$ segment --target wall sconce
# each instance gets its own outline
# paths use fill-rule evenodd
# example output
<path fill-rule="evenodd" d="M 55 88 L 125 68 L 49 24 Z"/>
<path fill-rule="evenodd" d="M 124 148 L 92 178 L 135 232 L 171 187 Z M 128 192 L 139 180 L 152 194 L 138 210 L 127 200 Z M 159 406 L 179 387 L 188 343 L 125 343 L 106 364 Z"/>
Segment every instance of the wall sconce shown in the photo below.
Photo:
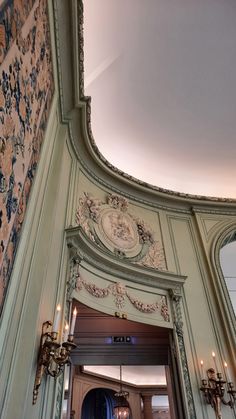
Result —
<path fill-rule="evenodd" d="M 61 308 L 58 304 L 54 322 L 49 321 L 43 322 L 38 359 L 33 394 L 33 404 L 36 404 L 39 390 L 44 373 L 53 377 L 56 378 L 64 371 L 65 365 L 70 363 L 70 354 L 72 350 L 76 348 L 76 346 L 73 341 L 74 337 L 74 331 L 77 312 L 76 308 L 74 309 L 71 323 L 70 332 L 69 329 L 69 325 L 66 323 L 64 334 L 64 339 L 63 343 L 58 343 L 59 328 L 60 324 Z"/>
<path fill-rule="evenodd" d="M 221 404 L 227 405 L 233 408 L 236 400 L 236 392 L 234 389 L 234 385 L 227 374 L 225 369 L 226 381 L 223 378 L 222 373 L 218 372 L 216 373 L 214 368 L 210 368 L 206 370 L 207 375 L 207 379 L 202 378 L 202 384 L 200 389 L 203 393 L 206 402 L 211 405 L 215 412 L 216 419 L 222 419 L 221 408 Z M 216 369 L 215 353 L 213 351 L 212 354 Z M 203 372 L 203 361 L 201 361 L 201 366 L 202 376 L 204 377 Z M 226 401 L 224 397 L 226 392 L 230 398 Z M 226 361 L 224 365 L 227 369 L 227 365 Z"/>

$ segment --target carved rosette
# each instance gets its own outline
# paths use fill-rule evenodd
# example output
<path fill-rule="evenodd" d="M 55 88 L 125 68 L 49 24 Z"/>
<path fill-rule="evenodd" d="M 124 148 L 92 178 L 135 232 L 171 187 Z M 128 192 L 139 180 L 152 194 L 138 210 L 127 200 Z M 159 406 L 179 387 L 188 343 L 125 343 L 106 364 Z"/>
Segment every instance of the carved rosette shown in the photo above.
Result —
<path fill-rule="evenodd" d="M 133 217 L 128 211 L 128 201 L 123 197 L 113 194 L 109 194 L 107 198 L 107 202 L 103 202 L 89 194 L 84 192 L 84 196 L 80 198 L 78 208 L 76 214 L 76 223 L 81 226 L 84 231 L 89 238 L 100 246 L 111 252 L 120 258 L 128 259 L 132 262 L 149 267 L 161 270 L 166 270 L 166 263 L 163 248 L 160 242 L 154 239 L 153 233 L 150 227 L 142 219 Z"/>

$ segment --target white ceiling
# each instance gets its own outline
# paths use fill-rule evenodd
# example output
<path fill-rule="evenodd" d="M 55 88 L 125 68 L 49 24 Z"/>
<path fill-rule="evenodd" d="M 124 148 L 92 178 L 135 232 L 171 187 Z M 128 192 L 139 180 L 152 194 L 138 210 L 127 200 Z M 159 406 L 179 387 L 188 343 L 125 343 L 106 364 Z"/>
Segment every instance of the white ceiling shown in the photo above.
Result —
<path fill-rule="evenodd" d="M 235 165 L 236 147 L 236 0 L 86 0 L 84 4 L 85 52 L 85 94 L 92 96 L 92 127 L 95 140 L 102 154 L 118 168 L 142 180 L 161 187 L 188 193 L 236 198 Z"/>
<path fill-rule="evenodd" d="M 140 386 L 144 386 L 148 385 L 151 386 L 162 385 L 166 385 L 166 381 L 165 368 L 164 366 L 122 366 L 122 382 L 126 383 Z M 86 365 L 84 368 L 84 372 L 92 373 L 103 377 L 107 377 L 113 379 L 120 380 L 120 366 L 90 366 Z"/>

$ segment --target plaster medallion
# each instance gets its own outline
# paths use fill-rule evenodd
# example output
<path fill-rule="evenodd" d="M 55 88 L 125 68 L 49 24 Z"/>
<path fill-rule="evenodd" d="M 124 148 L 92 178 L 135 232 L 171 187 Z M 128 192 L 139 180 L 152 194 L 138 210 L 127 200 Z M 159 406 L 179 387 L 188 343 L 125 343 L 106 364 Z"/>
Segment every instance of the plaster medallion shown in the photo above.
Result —
<path fill-rule="evenodd" d="M 102 211 L 98 225 L 96 231 L 100 239 L 108 246 L 111 250 L 118 249 L 123 251 L 126 253 L 130 251 L 137 253 L 140 251 L 139 235 L 138 234 L 136 225 L 129 214 L 121 211 L 108 208 Z"/>
<path fill-rule="evenodd" d="M 136 217 L 128 212 L 128 202 L 126 198 L 115 194 L 108 194 L 105 201 L 94 197 L 91 193 L 85 192 L 79 199 L 79 204 L 76 213 L 76 224 L 80 225 L 88 237 L 94 242 L 100 246 L 111 252 L 117 257 L 121 259 L 128 259 L 134 263 L 160 270 L 166 270 L 166 262 L 163 248 L 161 242 L 155 239 L 154 234 L 150 226 L 142 219 Z"/>

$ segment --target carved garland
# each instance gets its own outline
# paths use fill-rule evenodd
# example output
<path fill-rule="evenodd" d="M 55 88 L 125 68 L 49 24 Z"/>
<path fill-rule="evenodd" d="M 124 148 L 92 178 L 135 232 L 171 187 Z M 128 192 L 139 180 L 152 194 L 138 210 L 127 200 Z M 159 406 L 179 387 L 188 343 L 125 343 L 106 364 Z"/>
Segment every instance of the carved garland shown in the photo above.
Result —
<path fill-rule="evenodd" d="M 91 295 L 96 298 L 104 298 L 110 295 L 114 295 L 114 302 L 117 308 L 120 309 L 124 308 L 125 304 L 125 296 L 129 300 L 132 305 L 139 311 L 143 313 L 152 313 L 159 312 L 162 317 L 163 317 L 164 321 L 169 322 L 170 320 L 166 296 L 162 295 L 159 300 L 153 303 L 146 303 L 140 300 L 136 297 L 131 296 L 126 287 L 123 283 L 119 282 L 110 285 L 104 288 L 99 287 L 94 283 L 86 282 L 83 278 L 79 277 L 77 279 L 77 289 L 80 290 L 83 288 Z"/>
<path fill-rule="evenodd" d="M 96 298 L 104 298 L 111 294 L 115 297 L 114 302 L 119 309 L 122 308 L 125 303 L 125 297 L 127 297 L 133 306 L 138 310 L 144 313 L 152 313 L 158 311 L 158 310 L 166 322 L 170 320 L 166 297 L 161 295 L 159 302 L 151 303 L 146 304 L 135 297 L 132 297 L 127 290 L 125 285 L 120 282 L 113 284 L 111 284 L 107 287 L 101 288 L 92 283 L 88 283 L 79 276 L 79 267 L 80 259 L 74 247 L 73 246 L 69 246 L 71 256 L 70 259 L 70 275 L 67 284 L 67 303 L 71 302 L 73 291 L 77 289 L 80 290 L 84 288 L 92 295 Z M 182 312 L 181 307 L 181 300 L 182 296 L 180 287 L 170 290 L 170 295 L 172 303 L 174 326 L 176 337 L 176 350 L 178 347 L 179 359 L 185 384 L 187 404 L 189 416 L 190 419 L 196 419 L 196 415 L 191 384 L 184 341 Z"/>

